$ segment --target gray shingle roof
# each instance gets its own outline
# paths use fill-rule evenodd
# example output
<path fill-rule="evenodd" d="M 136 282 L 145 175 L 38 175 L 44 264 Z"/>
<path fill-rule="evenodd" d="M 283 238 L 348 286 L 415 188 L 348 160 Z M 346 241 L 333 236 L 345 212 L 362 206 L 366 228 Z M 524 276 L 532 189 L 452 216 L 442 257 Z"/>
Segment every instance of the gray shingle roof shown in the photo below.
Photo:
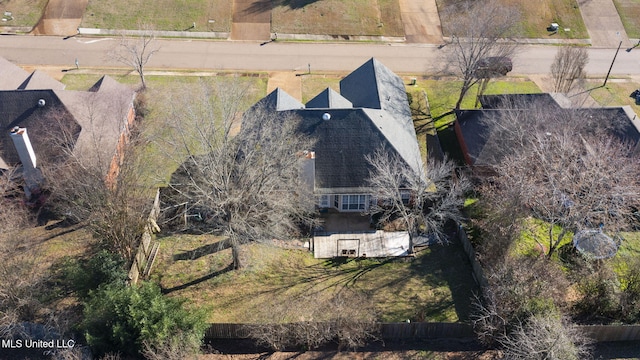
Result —
<path fill-rule="evenodd" d="M 4 58 L 0 57 L 0 90 L 15 90 L 28 78 L 29 74 L 28 72 L 10 62 Z"/>
<path fill-rule="evenodd" d="M 316 141 L 314 145 L 315 157 L 315 189 L 320 192 L 330 189 L 335 192 L 341 190 L 351 192 L 366 191 L 366 184 L 371 168 L 365 158 L 367 156 L 373 156 L 378 149 L 385 149 L 391 153 L 399 153 L 392 142 L 386 137 L 384 132 L 379 128 L 377 122 L 372 120 L 368 113 L 368 109 L 306 109 L 290 111 L 302 119 L 300 127 L 301 132 L 312 137 Z M 323 120 L 324 113 L 329 113 L 331 116 L 329 120 Z M 404 143 L 412 143 L 406 139 Z"/>
<path fill-rule="evenodd" d="M 353 104 L 337 92 L 330 88 L 327 88 L 311 100 L 305 104 L 306 109 L 319 108 L 352 108 Z"/>
<path fill-rule="evenodd" d="M 28 76 L 26 80 L 17 88 L 22 90 L 41 89 L 63 90 L 66 86 L 64 84 L 50 77 L 42 71 L 36 70 Z"/>
<path fill-rule="evenodd" d="M 26 127 L 35 152 L 37 157 L 42 158 L 45 154 L 50 153 L 55 143 L 56 128 L 60 130 L 60 126 L 72 129 L 78 126 L 53 90 L 15 90 L 13 91 L 0 91 L 0 125 L 1 129 L 0 140 L 0 155 L 7 164 L 14 164 L 19 163 L 19 158 L 9 134 L 10 130 L 15 126 Z M 46 114 L 52 109 L 58 109 L 60 124 L 49 124 L 45 121 L 51 118 Z M 45 105 L 41 107 L 38 103 L 41 99 L 45 101 Z"/>
<path fill-rule="evenodd" d="M 308 102 L 306 108 L 279 88 L 259 101 L 254 107 L 263 106 L 297 115 L 301 120 L 300 131 L 316 140 L 314 147 L 315 155 L 315 192 L 320 193 L 340 193 L 369 192 L 366 187 L 370 168 L 365 156 L 373 156 L 378 149 L 386 149 L 389 153 L 398 155 L 416 171 L 421 171 L 421 157 L 403 82 L 400 78 L 375 59 L 371 59 L 346 77 L 340 83 L 341 95 L 328 88 Z M 322 119 L 325 112 L 331 116 L 329 120 Z"/>
<path fill-rule="evenodd" d="M 397 119 L 403 119 L 407 121 L 411 121 L 411 114 L 403 81 L 394 73 L 375 58 L 371 59 L 340 81 L 340 93 L 346 98 L 353 103 L 353 107 L 358 107 L 384 110 Z"/>
<path fill-rule="evenodd" d="M 484 109 L 478 110 L 463 110 L 458 114 L 457 124 L 464 143 L 466 147 L 469 165 L 481 166 L 495 164 L 499 159 L 500 155 L 493 145 L 500 141 L 495 135 L 491 126 L 493 122 L 484 120 L 490 117 L 494 117 L 505 111 L 512 111 L 525 112 L 535 106 L 549 107 L 555 112 L 572 112 L 571 116 L 578 116 L 582 118 L 593 118 L 608 121 L 610 134 L 621 140 L 635 144 L 640 143 L 640 123 L 629 107 L 583 108 L 567 108 L 558 104 L 556 94 L 509 94 L 503 95 L 482 96 L 481 101 Z M 517 104 L 517 109 L 512 108 Z"/>
<path fill-rule="evenodd" d="M 264 107 L 265 109 L 269 109 L 279 111 L 297 109 L 304 108 L 304 105 L 284 91 L 279 88 L 277 88 L 270 93 L 253 106 L 253 108 Z"/>
<path fill-rule="evenodd" d="M 64 85 L 37 70 L 30 75 L 23 70 L 0 57 L 0 90 L 0 108 L 0 158 L 8 165 L 19 163 L 19 159 L 9 135 L 9 130 L 15 126 L 26 127 L 36 155 L 40 159 L 60 156 L 58 149 L 62 129 L 73 134 L 70 145 L 76 154 L 104 157 L 104 165 L 108 165 L 116 151 L 115 146 L 122 130 L 127 113 L 132 106 L 135 92 L 127 86 L 121 84 L 107 76 L 102 77 L 89 91 L 63 91 Z M 45 106 L 37 106 L 40 99 L 44 100 Z M 2 74 L 11 75 L 3 79 Z M 55 116 L 49 111 L 56 110 Z"/>

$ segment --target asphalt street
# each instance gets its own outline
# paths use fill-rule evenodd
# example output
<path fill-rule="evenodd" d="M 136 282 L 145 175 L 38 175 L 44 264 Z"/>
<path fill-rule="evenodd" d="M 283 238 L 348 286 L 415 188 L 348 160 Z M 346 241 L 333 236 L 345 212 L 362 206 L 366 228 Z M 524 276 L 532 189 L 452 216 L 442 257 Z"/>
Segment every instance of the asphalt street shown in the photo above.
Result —
<path fill-rule="evenodd" d="M 307 72 L 310 65 L 311 71 L 351 71 L 370 57 L 375 57 L 397 73 L 418 74 L 437 74 L 444 64 L 440 53 L 444 50 L 435 45 L 407 44 L 333 43 L 275 42 L 268 43 L 180 39 L 157 39 L 159 50 L 148 63 L 147 68 L 164 70 L 179 69 L 191 70 L 288 71 Z M 16 36 L 0 36 L 0 55 L 15 63 L 23 65 L 49 65 L 75 68 L 74 61 L 78 59 L 81 67 L 122 67 L 123 65 L 108 57 L 107 52 L 117 46 L 118 40 L 114 38 L 81 36 L 68 38 L 45 36 Z M 523 45 L 514 59 L 514 68 L 511 74 L 547 74 L 558 47 L 546 45 Z M 612 71 L 613 75 L 640 75 L 640 46 L 629 51 L 623 47 L 618 54 Z M 589 76 L 605 76 L 612 62 L 616 49 L 588 48 L 590 60 L 586 70 Z"/>

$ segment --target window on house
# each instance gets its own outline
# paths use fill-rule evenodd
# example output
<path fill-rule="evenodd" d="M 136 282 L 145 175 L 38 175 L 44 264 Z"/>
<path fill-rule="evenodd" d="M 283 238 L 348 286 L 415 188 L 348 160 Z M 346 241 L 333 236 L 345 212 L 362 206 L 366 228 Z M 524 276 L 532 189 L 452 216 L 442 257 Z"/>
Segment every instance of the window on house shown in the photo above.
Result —
<path fill-rule="evenodd" d="M 342 195 L 342 201 L 341 210 L 366 210 L 367 196 L 365 195 Z"/>
<path fill-rule="evenodd" d="M 322 195 L 317 198 L 317 203 L 320 208 L 328 208 L 329 206 L 329 196 L 327 195 Z"/>
<path fill-rule="evenodd" d="M 339 195 L 334 195 L 334 206 L 337 210 L 339 207 Z"/>
<path fill-rule="evenodd" d="M 408 205 L 410 200 L 410 195 L 411 195 L 409 190 L 400 190 L 401 198 L 403 204 Z"/>

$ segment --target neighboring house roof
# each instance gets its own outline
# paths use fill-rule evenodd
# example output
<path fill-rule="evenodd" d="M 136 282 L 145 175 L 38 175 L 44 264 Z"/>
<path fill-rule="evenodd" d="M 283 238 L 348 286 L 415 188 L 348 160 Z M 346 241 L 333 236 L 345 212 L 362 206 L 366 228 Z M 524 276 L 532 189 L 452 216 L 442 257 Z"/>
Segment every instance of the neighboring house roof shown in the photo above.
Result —
<path fill-rule="evenodd" d="M 29 74 L 28 72 L 10 62 L 4 58 L 0 57 L 0 90 L 12 90 L 16 89 L 28 78 Z"/>
<path fill-rule="evenodd" d="M 346 77 L 340 83 L 341 94 L 331 89 L 326 89 L 307 103 L 306 107 L 280 89 L 275 90 L 257 103 L 254 107 L 263 106 L 271 110 L 295 114 L 301 120 L 300 131 L 314 139 L 315 165 L 315 179 L 314 188 L 316 193 L 343 193 L 368 192 L 366 185 L 371 168 L 365 156 L 373 156 L 378 149 L 386 149 L 389 153 L 397 155 L 416 171 L 422 171 L 420 152 L 403 81 L 389 69 L 375 59 L 371 59 Z"/>
<path fill-rule="evenodd" d="M 482 96 L 480 99 L 483 109 L 473 110 L 463 110 L 458 113 L 455 128 L 459 143 L 467 164 L 477 166 L 494 165 L 499 159 L 500 155 L 495 149 L 494 145 L 501 141 L 492 128 L 493 122 L 485 120 L 488 118 L 498 116 L 506 111 L 526 112 L 535 106 L 543 106 L 555 112 L 573 112 L 584 118 L 593 117 L 605 119 L 612 125 L 611 134 L 624 141 L 637 145 L 640 140 L 640 123 L 630 106 L 597 108 L 572 108 L 568 106 L 569 100 L 560 94 L 515 94 Z"/>
<path fill-rule="evenodd" d="M 105 174 L 116 151 L 116 145 L 122 132 L 126 127 L 127 116 L 132 108 L 135 92 L 127 86 L 121 84 L 105 75 L 87 91 L 72 91 L 64 90 L 64 84 L 48 77 L 38 70 L 30 74 L 0 57 L 0 125 L 0 162 L 10 165 L 19 163 L 19 159 L 8 132 L 15 126 L 27 128 L 35 154 L 40 159 L 47 158 L 51 159 L 62 154 L 57 152 L 61 141 L 78 156 L 97 156 L 104 159 L 100 163 L 105 165 Z"/>
<path fill-rule="evenodd" d="M 25 81 L 17 88 L 21 90 L 42 89 L 62 90 L 66 87 L 64 84 L 50 77 L 46 73 L 36 70 L 28 76 Z"/>

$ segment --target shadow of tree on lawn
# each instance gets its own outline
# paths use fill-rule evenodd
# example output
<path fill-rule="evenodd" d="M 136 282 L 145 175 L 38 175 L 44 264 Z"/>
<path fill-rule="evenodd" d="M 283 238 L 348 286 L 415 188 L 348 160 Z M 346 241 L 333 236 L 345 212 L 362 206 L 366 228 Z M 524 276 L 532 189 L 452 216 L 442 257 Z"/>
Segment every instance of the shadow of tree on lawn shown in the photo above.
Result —
<path fill-rule="evenodd" d="M 302 8 L 313 3 L 320 1 L 321 0 L 257 0 L 244 11 L 251 14 L 266 12 L 271 10 L 276 7 L 287 7 L 293 10 Z"/>
<path fill-rule="evenodd" d="M 229 242 L 225 240 L 221 240 L 214 243 L 204 245 L 192 250 L 187 251 L 174 255 L 173 258 L 174 261 L 183 260 L 195 260 L 201 257 L 216 253 L 222 251 L 231 247 Z"/>

